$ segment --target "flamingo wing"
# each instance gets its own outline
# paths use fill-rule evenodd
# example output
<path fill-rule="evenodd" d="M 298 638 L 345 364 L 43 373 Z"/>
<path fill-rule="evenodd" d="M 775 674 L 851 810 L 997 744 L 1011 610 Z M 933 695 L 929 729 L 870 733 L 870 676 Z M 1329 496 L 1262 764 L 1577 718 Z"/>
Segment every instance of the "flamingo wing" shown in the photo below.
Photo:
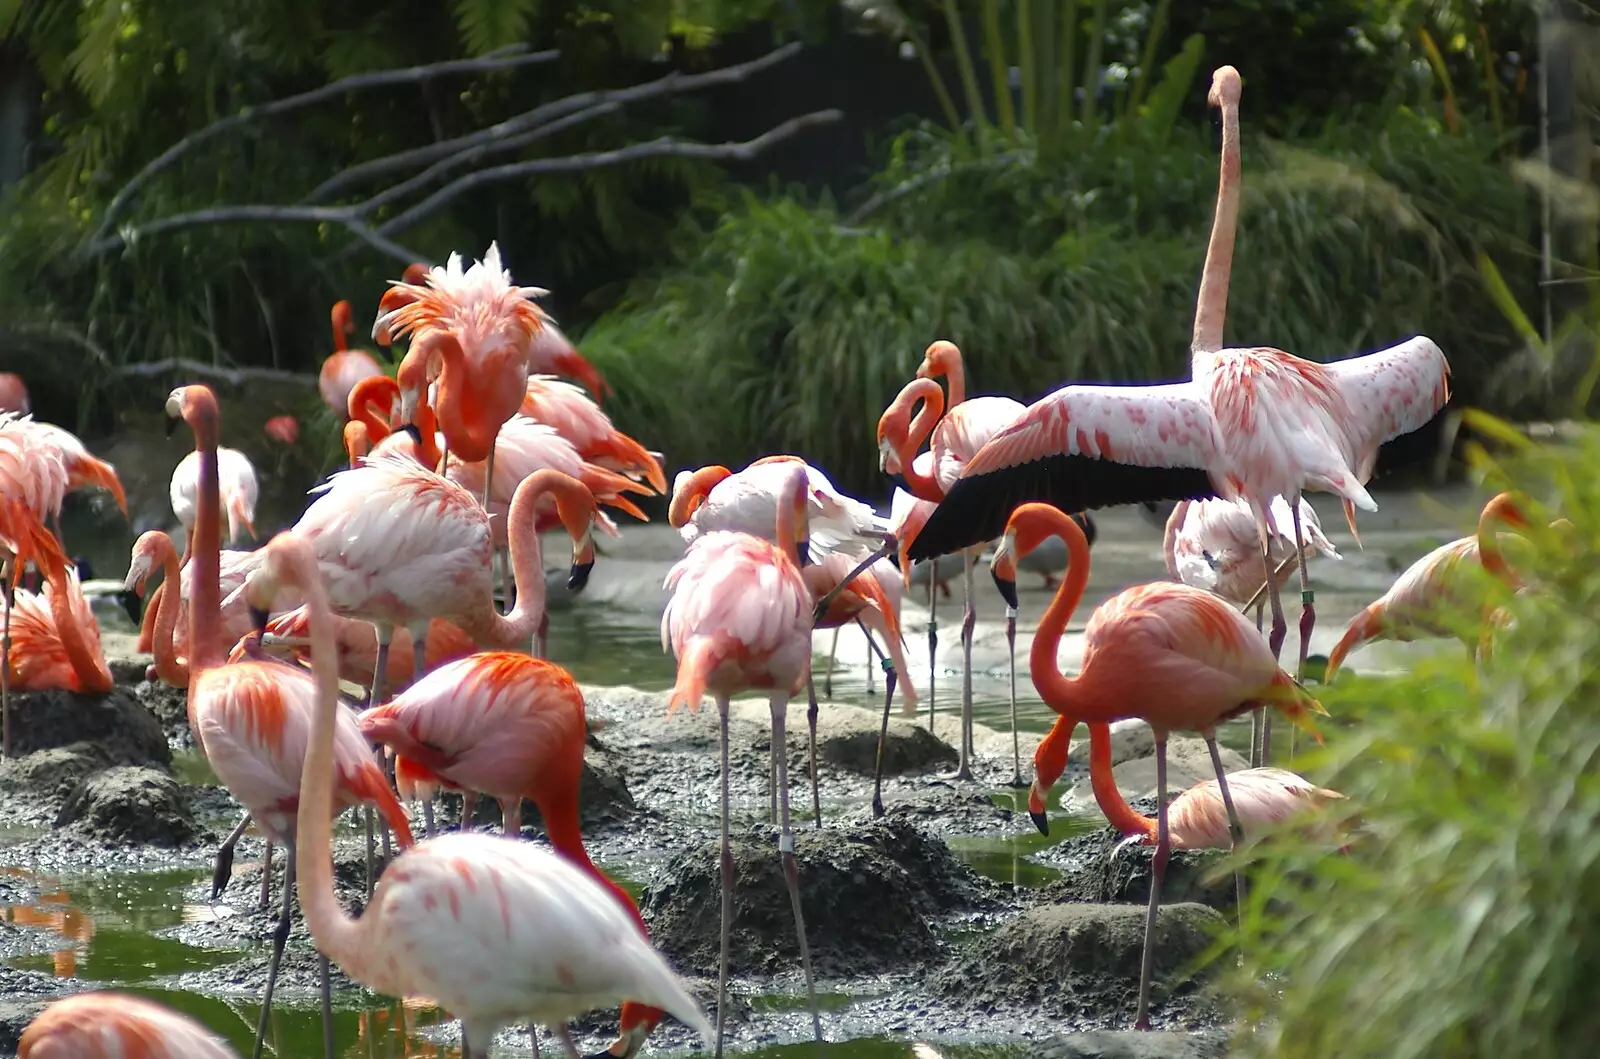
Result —
<path fill-rule="evenodd" d="M 1070 385 L 1047 395 L 998 432 L 973 457 L 928 520 L 907 554 L 915 561 L 953 552 L 1000 537 L 1014 508 L 1026 502 L 1046 502 L 1066 512 L 1143 501 L 1201 499 L 1220 495 L 1208 470 L 1218 465 L 1223 448 L 1216 419 L 1203 393 L 1191 381 L 1158 386 Z"/>
<path fill-rule="evenodd" d="M 1427 458 L 1433 451 L 1417 433 L 1440 413 L 1449 399 L 1449 365 L 1439 346 L 1426 336 L 1418 336 L 1386 349 L 1325 365 L 1358 418 L 1344 427 L 1351 448 L 1346 459 L 1363 483 L 1375 472 L 1381 447 L 1387 467 Z M 1407 439 L 1411 444 L 1393 444 L 1399 439 Z"/>

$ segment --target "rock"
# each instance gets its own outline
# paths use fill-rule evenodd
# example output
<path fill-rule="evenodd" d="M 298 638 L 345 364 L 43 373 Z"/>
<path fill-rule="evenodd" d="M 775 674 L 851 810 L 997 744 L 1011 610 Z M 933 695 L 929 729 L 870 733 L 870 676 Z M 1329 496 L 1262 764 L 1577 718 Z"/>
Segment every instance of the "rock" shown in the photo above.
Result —
<path fill-rule="evenodd" d="M 935 976 L 934 989 L 946 996 L 974 1007 L 1023 1007 L 1054 1017 L 1101 1017 L 1123 1012 L 1130 1019 L 1135 1010 L 1146 917 L 1144 905 L 1065 903 L 1042 906 L 1025 912 L 982 939 Z M 1193 903 L 1165 905 L 1158 912 L 1152 1007 L 1169 1008 L 1191 991 L 1192 982 L 1176 980 L 1209 946 L 1213 930 L 1224 922 L 1215 910 Z"/>
<path fill-rule="evenodd" d="M 102 840 L 124 844 L 181 845 L 195 838 L 197 830 L 181 785 L 169 775 L 146 767 L 122 766 L 98 772 L 80 783 L 69 795 L 55 821 L 57 827 L 73 825 L 80 831 Z"/>
<path fill-rule="evenodd" d="M 1033 1050 L 1038 1059 L 1222 1059 L 1227 1055 L 1229 1041 L 1226 1033 L 1217 1029 L 1192 1033 L 1175 1031 L 1100 1030 L 1065 1034 L 1040 1041 Z"/>
<path fill-rule="evenodd" d="M 1143 719 L 1132 718 L 1115 722 L 1110 725 L 1111 757 L 1113 767 L 1134 759 L 1154 756 L 1154 742 L 1153 731 Z M 1076 732 L 1068 756 L 1068 765 L 1087 768 L 1089 759 L 1089 742 L 1086 729 L 1080 727 Z M 1171 756 L 1171 743 L 1169 743 L 1169 760 Z"/>
<path fill-rule="evenodd" d="M 171 765 L 171 753 L 165 736 L 154 715 L 125 689 L 116 688 L 104 697 L 56 690 L 12 695 L 12 750 L 18 755 L 87 741 L 99 747 L 114 764 L 151 765 L 164 769 Z"/>
<path fill-rule="evenodd" d="M 52 1000 L 76 991 L 80 987 L 72 980 L 0 965 L 0 1054 L 15 1055 L 22 1032 Z"/>
<path fill-rule="evenodd" d="M 944 843 L 908 821 L 883 821 L 845 829 L 800 829 L 795 834 L 802 906 L 814 968 L 820 975 L 861 975 L 934 958 L 942 948 L 933 921 L 945 914 L 994 906 L 993 888 L 954 857 Z M 775 830 L 759 825 L 732 837 L 735 877 L 730 966 L 734 972 L 790 971 L 799 965 L 792 910 L 780 867 Z M 641 903 L 653 940 L 685 973 L 716 974 L 721 908 L 719 843 L 711 841 L 672 859 L 660 879 L 648 888 Z"/>
<path fill-rule="evenodd" d="M 820 708 L 818 730 L 818 755 L 820 763 L 871 777 L 876 768 L 881 712 L 828 703 Z M 956 765 L 958 758 L 957 751 L 926 728 L 897 713 L 890 718 L 885 740 L 883 770 L 885 776 L 928 771 L 938 767 Z M 795 741 L 803 752 L 805 748 L 803 738 Z"/>
<path fill-rule="evenodd" d="M 1123 836 L 1110 827 L 1103 827 L 1060 843 L 1039 857 L 1040 862 L 1063 871 L 1064 878 L 1040 891 L 1039 898 L 1046 902 L 1079 901 L 1144 904 L 1148 901 L 1153 845 L 1123 843 Z M 1162 904 L 1200 903 L 1228 913 L 1235 905 L 1235 889 L 1232 872 L 1219 872 L 1219 863 L 1228 853 L 1222 849 L 1173 850 L 1163 881 Z M 1155 798 L 1132 801 L 1132 807 L 1146 816 L 1155 814 Z"/>
<path fill-rule="evenodd" d="M 108 655 L 106 661 L 114 682 L 117 686 L 134 687 L 145 682 L 146 674 L 150 663 L 149 656 L 113 657 Z"/>
<path fill-rule="evenodd" d="M 87 742 L 78 742 L 69 745 L 41 750 L 8 761 L 0 766 L 0 777 L 6 786 L 25 789 L 47 795 L 52 801 L 64 798 L 88 776 L 114 764 L 109 755 L 98 745 Z"/>
<path fill-rule="evenodd" d="M 587 741 L 579 798 L 580 821 L 584 828 L 618 823 L 636 812 L 636 805 L 626 782 L 626 767 L 622 755 L 615 753 L 591 734 Z M 538 819 L 536 813 L 530 813 L 531 806 L 524 809 L 524 820 Z"/>
<path fill-rule="evenodd" d="M 155 716 L 163 730 L 185 744 L 193 744 L 192 735 L 189 731 L 187 713 L 187 689 L 170 686 L 160 681 L 144 680 L 142 674 L 131 690 L 136 700 Z"/>
<path fill-rule="evenodd" d="M 1205 742 L 1200 738 L 1183 737 L 1169 740 L 1167 751 L 1167 780 L 1169 797 L 1203 780 L 1214 779 L 1216 774 Z M 1127 760 L 1113 768 L 1112 775 L 1125 798 L 1131 802 L 1140 798 L 1154 799 L 1156 795 L 1155 759 L 1152 755 Z M 1092 807 L 1098 811 L 1089 778 L 1085 776 L 1077 781 L 1061 801 L 1062 806 L 1073 811 L 1088 811 Z M 1249 763 L 1235 751 L 1226 747 L 1218 747 L 1225 772 L 1249 768 Z"/>

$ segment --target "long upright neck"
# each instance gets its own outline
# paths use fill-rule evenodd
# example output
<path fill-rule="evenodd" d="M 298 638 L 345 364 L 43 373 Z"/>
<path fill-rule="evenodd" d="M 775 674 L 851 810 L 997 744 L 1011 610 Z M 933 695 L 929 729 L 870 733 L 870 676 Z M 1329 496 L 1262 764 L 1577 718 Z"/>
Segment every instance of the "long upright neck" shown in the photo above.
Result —
<path fill-rule="evenodd" d="M 333 888 L 331 844 L 333 815 L 334 743 L 339 676 L 333 619 L 320 578 L 308 576 L 298 583 L 306 603 L 312 649 L 312 667 L 318 689 L 311 736 L 304 758 L 293 853 L 303 914 L 316 946 L 324 955 L 358 980 L 366 982 L 360 922 L 350 918 L 339 904 Z"/>
<path fill-rule="evenodd" d="M 463 352 L 455 337 L 434 331 L 424 341 L 430 341 L 430 354 L 442 359 L 436 410 L 439 426 L 449 443 L 452 455 L 469 462 L 487 459 L 503 421 L 488 422 L 489 417 L 465 414 L 468 406 L 482 410 L 488 403 L 488 396 L 478 384 L 475 374 L 467 369 Z"/>
<path fill-rule="evenodd" d="M 1089 556 L 1082 544 L 1082 534 L 1067 530 L 1062 535 L 1069 544 L 1068 568 L 1059 587 L 1041 621 L 1031 646 L 1030 661 L 1032 679 L 1041 698 L 1059 714 L 1084 718 L 1090 711 L 1083 708 L 1078 688 L 1079 678 L 1067 678 L 1061 671 L 1057 658 L 1060 640 L 1086 588 L 1089 570 Z M 1050 509 L 1049 521 L 1065 525 L 1072 520 L 1058 510 Z"/>
<path fill-rule="evenodd" d="M 192 698 L 194 679 L 206 670 L 222 663 L 225 656 L 220 637 L 220 531 L 221 509 L 217 446 L 218 442 L 217 412 L 214 405 L 198 411 L 192 423 L 199 457 L 197 504 L 190 561 L 193 574 L 190 596 L 189 645 L 190 694 Z"/>
<path fill-rule="evenodd" d="M 948 365 L 946 373 L 948 396 L 946 403 L 946 409 L 953 408 L 965 401 L 964 362 L 958 357 L 954 357 Z"/>
<path fill-rule="evenodd" d="M 1169 577 L 1175 581 L 1181 580 L 1177 567 L 1176 556 L 1176 548 L 1177 538 L 1191 501 L 1183 500 L 1175 505 L 1164 528 L 1163 543 L 1163 556 Z"/>
<path fill-rule="evenodd" d="M 176 640 L 176 624 L 181 604 L 181 573 L 175 549 L 169 542 L 162 550 L 163 581 L 160 597 L 156 604 L 156 615 L 151 647 L 159 679 L 170 686 L 184 688 L 189 685 L 190 666 L 178 658 Z M 191 714 L 191 731 L 198 731 Z"/>
<path fill-rule="evenodd" d="M 1089 722 L 1087 726 L 1090 734 L 1090 774 L 1091 784 L 1097 803 L 1111 825 L 1124 836 L 1139 835 L 1155 838 L 1157 831 L 1157 822 L 1135 811 L 1123 796 L 1114 778 L 1109 725 L 1102 722 Z"/>
<path fill-rule="evenodd" d="M 902 393 L 914 393 L 921 397 L 922 401 L 910 423 L 906 434 L 897 450 L 901 463 L 902 476 L 909 492 L 919 499 L 936 503 L 943 501 L 944 494 L 933 474 L 920 472 L 916 467 L 916 454 L 946 411 L 943 394 L 937 384 L 931 380 L 913 380 Z M 952 381 L 952 404 L 955 399 L 957 383 Z"/>
<path fill-rule="evenodd" d="M 1496 529 L 1512 502 L 1510 498 L 1502 494 L 1489 502 L 1481 512 L 1477 530 L 1478 549 L 1480 561 L 1484 569 L 1515 589 L 1521 587 L 1521 581 L 1506 562 L 1499 546 Z"/>
<path fill-rule="evenodd" d="M 1222 349 L 1228 291 L 1237 225 L 1242 167 L 1238 141 L 1238 114 L 1237 103 L 1222 106 L 1222 143 L 1219 182 L 1213 225 L 1198 294 L 1191 349 L 1194 353 L 1213 352 Z"/>

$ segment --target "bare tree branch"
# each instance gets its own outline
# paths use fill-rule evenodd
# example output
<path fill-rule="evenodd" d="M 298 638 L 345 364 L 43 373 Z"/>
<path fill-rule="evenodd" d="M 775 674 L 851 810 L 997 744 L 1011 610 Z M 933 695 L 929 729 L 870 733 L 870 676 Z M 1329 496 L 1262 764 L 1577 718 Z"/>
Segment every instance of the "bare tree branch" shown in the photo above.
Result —
<path fill-rule="evenodd" d="M 713 85 L 735 83 L 790 58 L 802 50 L 800 42 L 792 42 L 755 59 L 701 74 L 687 75 L 674 71 L 656 80 L 627 88 L 590 91 L 564 97 L 472 133 L 360 163 L 336 174 L 312 190 L 302 201 L 308 203 L 324 202 L 356 184 L 378 176 L 428 164 L 487 143 L 515 136 L 573 113 L 606 104 L 623 105 L 657 97 L 691 91 Z M 590 116 L 606 112 L 596 109 Z"/>
<path fill-rule="evenodd" d="M 666 137 L 607 151 L 586 153 L 564 157 L 538 159 L 482 169 L 457 179 L 414 206 L 378 227 L 377 234 L 383 236 L 408 228 L 467 191 L 479 185 L 541 173 L 562 172 L 599 168 L 648 157 L 671 156 L 723 161 L 742 161 L 751 159 L 765 149 L 806 129 L 839 121 L 844 116 L 838 109 L 828 109 L 793 118 L 748 141 L 713 144 L 688 142 Z"/>
<path fill-rule="evenodd" d="M 285 371 L 277 369 L 246 367 L 227 367 L 209 364 L 185 358 L 171 358 L 159 361 L 131 363 L 111 370 L 114 377 L 148 377 L 173 372 L 219 379 L 235 386 L 254 380 L 313 386 L 317 384 L 317 377 L 309 374 Z"/>
<path fill-rule="evenodd" d="M 89 243 L 92 248 L 102 242 L 140 188 L 158 173 L 172 165 L 183 154 L 197 145 L 251 122 L 315 104 L 345 93 L 396 84 L 417 83 L 448 74 L 502 70 L 551 61 L 560 55 L 556 50 L 526 53 L 526 45 L 512 45 L 476 59 L 454 60 L 405 68 L 352 75 L 310 91 L 244 110 L 209 124 L 179 140 L 142 169 L 113 197 Z"/>

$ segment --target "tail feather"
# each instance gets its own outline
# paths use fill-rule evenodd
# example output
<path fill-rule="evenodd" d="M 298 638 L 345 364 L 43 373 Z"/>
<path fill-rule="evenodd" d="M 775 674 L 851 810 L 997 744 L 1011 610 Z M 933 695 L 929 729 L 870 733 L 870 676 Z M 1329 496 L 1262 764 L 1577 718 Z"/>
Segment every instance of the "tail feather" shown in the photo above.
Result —
<path fill-rule="evenodd" d="M 1330 653 L 1325 671 L 1324 683 L 1329 683 L 1347 656 L 1359 646 L 1381 637 L 1384 632 L 1383 609 L 1380 603 L 1375 603 L 1369 605 L 1351 621 L 1341 638 Z"/>
<path fill-rule="evenodd" d="M 113 465 L 92 456 L 79 457 L 77 469 L 82 480 L 110 491 L 126 519 L 128 515 L 127 502 L 123 486 Z"/>
<path fill-rule="evenodd" d="M 610 437 L 598 445 L 586 457 L 599 464 L 603 460 L 613 461 L 614 468 L 626 474 L 642 474 L 657 494 L 666 495 L 668 490 L 661 464 L 636 440 L 620 431 L 614 430 Z"/>
<path fill-rule="evenodd" d="M 582 467 L 579 479 L 590 491 L 599 503 L 618 509 L 642 521 L 649 522 L 648 516 L 623 494 L 630 493 L 650 495 L 649 487 L 633 480 L 623 474 L 586 461 Z"/>
<path fill-rule="evenodd" d="M 351 787 L 364 801 L 374 805 L 394 832 L 398 846 L 403 849 L 415 844 L 408 817 L 378 764 L 374 761 L 351 781 Z"/>
<path fill-rule="evenodd" d="M 680 706 L 688 706 L 694 713 L 699 710 L 711 674 L 719 662 L 718 644 L 713 637 L 695 637 L 688 642 L 678 659 L 677 676 L 668 705 L 669 714 Z"/>

